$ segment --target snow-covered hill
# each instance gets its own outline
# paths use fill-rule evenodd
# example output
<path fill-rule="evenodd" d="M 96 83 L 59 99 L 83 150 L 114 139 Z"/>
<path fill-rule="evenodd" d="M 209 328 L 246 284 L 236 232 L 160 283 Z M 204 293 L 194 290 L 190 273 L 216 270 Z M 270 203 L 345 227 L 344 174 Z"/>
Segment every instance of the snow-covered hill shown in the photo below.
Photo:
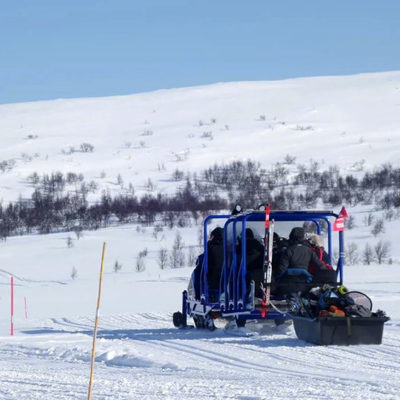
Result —
<path fill-rule="evenodd" d="M 392 242 L 392 265 L 352 265 L 345 268 L 345 285 L 369 293 L 376 308 L 386 310 L 392 319 L 386 324 L 382 346 L 371 346 L 318 348 L 297 340 L 292 327 L 253 326 L 254 336 L 238 336 L 230 332 L 179 331 L 172 327 L 171 314 L 180 308 L 181 296 L 193 267 L 161 270 L 156 262 L 160 248 L 170 248 L 177 232 L 181 233 L 188 256 L 190 247 L 197 255 L 199 226 L 194 225 L 155 232 L 153 227 L 126 225 L 84 232 L 82 238 L 68 232 L 45 235 L 14 236 L 0 242 L 0 399 L 83 399 L 87 393 L 92 328 L 94 319 L 102 242 L 106 242 L 105 274 L 95 372 L 94 399 L 189 399 L 210 398 L 241 399 L 301 399 L 350 397 L 364 399 L 399 399 L 400 298 L 399 239 L 398 220 L 385 221 L 385 231 L 379 237 Z M 87 180 L 93 180 L 100 186 L 93 199 L 106 189 L 115 194 L 132 183 L 137 195 L 145 193 L 149 177 L 158 192 L 173 193 L 177 184 L 170 178 L 175 170 L 198 172 L 217 162 L 254 159 L 266 166 L 281 160 L 288 154 L 303 164 L 314 158 L 327 166 L 337 163 L 343 171 L 372 168 L 387 162 L 399 167 L 400 123 L 400 72 L 340 77 L 311 78 L 272 82 L 233 83 L 155 92 L 137 95 L 94 99 L 61 100 L 0 106 L 0 185 L 3 204 L 31 195 L 33 188 L 27 182 L 28 176 L 56 171 L 82 173 Z M 356 242 L 360 247 L 377 240 L 363 221 L 371 211 L 375 217 L 383 215 L 368 205 L 349 210 L 356 218 L 355 228 L 346 232 L 347 243 Z M 10 276 L 15 278 L 15 313 L 16 335 L 9 338 Z M 136 273 L 138 254 L 146 249 L 145 271 Z M 121 265 L 120 272 L 114 272 L 115 262 Z"/>
<path fill-rule="evenodd" d="M 93 180 L 99 184 L 99 194 L 104 187 L 114 192 L 120 174 L 126 188 L 131 182 L 138 195 L 144 191 L 149 177 L 155 185 L 155 191 L 170 192 L 175 188 L 171 181 L 173 170 L 200 171 L 217 162 L 252 159 L 259 161 L 265 166 L 282 160 L 288 153 L 301 163 L 313 158 L 327 165 L 339 164 L 342 169 L 352 170 L 362 159 L 366 168 L 387 162 L 397 164 L 399 160 L 400 132 L 400 72 L 338 77 L 308 78 L 268 82 L 246 82 L 218 84 L 207 86 L 160 91 L 128 96 L 51 101 L 5 105 L 0 106 L 0 133 L 1 137 L 0 162 L 14 160 L 9 163 L 11 169 L 0 174 L 1 198 L 5 201 L 16 200 L 20 194 L 27 197 L 33 189 L 26 185 L 26 178 L 35 171 L 40 175 L 54 171 L 83 173 L 87 180 Z M 94 146 L 93 152 L 80 152 L 83 142 Z"/>

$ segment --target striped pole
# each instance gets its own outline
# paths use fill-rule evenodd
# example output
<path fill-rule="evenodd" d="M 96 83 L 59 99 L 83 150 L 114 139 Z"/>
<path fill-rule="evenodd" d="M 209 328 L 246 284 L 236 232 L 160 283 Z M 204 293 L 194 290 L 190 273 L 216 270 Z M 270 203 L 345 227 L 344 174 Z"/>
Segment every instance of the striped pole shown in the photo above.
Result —
<path fill-rule="evenodd" d="M 11 318 L 10 333 L 12 337 L 14 334 L 14 323 L 13 319 L 14 315 L 14 278 L 15 277 L 11 276 L 11 283 L 10 281 L 11 287 Z"/>
<path fill-rule="evenodd" d="M 96 310 L 95 323 L 93 335 L 93 341 L 91 358 L 91 362 L 90 377 L 88 393 L 88 400 L 91 400 L 93 381 L 94 364 L 95 358 L 95 352 L 96 338 L 98 326 L 99 313 L 100 305 L 101 294 L 102 284 L 102 280 L 104 265 L 104 259 L 106 243 L 104 241 L 103 246 L 100 273 L 99 284 L 97 304 Z"/>

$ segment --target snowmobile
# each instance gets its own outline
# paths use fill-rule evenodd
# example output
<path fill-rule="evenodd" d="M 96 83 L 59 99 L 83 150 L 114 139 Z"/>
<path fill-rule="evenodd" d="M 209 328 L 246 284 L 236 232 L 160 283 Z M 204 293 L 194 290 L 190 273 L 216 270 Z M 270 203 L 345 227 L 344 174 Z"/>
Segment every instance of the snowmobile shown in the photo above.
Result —
<path fill-rule="evenodd" d="M 179 328 L 193 327 L 187 323 L 188 317 L 192 317 L 196 328 L 216 329 L 216 321 L 222 320 L 235 323 L 238 328 L 244 327 L 249 320 L 260 322 L 273 321 L 277 326 L 293 319 L 295 331 L 298 338 L 312 343 L 325 345 L 330 344 L 346 345 L 353 344 L 380 344 L 382 339 L 383 324 L 389 319 L 382 310 L 360 319 L 349 315 L 338 319 L 340 309 L 334 313 L 328 310 L 323 310 L 323 314 L 316 316 L 308 302 L 311 297 L 304 298 L 302 294 L 326 287 L 323 297 L 332 294 L 336 300 L 346 300 L 368 312 L 372 310 L 372 303 L 366 294 L 354 292 L 358 297 L 355 302 L 350 295 L 344 294 L 343 298 L 334 294 L 343 290 L 344 242 L 344 219 L 348 217 L 344 206 L 338 215 L 332 211 L 271 211 L 268 206 L 253 210 L 244 211 L 237 205 L 231 215 L 210 215 L 205 218 L 203 226 L 204 248 L 203 254 L 199 258 L 200 262 L 192 274 L 188 287 L 182 294 L 182 311 L 173 313 L 173 325 Z M 326 282 L 316 279 L 306 270 L 299 268 L 288 268 L 283 277 L 274 275 L 274 269 L 280 254 L 280 248 L 292 230 L 301 227 L 311 235 L 316 234 L 327 239 L 324 248 L 328 266 L 335 264 Z M 210 271 L 217 266 L 209 264 L 208 248 L 209 227 L 223 221 L 222 263 L 220 267 L 219 288 L 211 288 L 209 282 Z M 261 240 L 263 235 L 263 263 L 259 267 L 258 275 L 248 271 L 247 248 L 249 230 Z M 365 307 L 361 305 L 364 300 L 369 304 Z M 317 304 L 317 312 L 322 308 Z"/>

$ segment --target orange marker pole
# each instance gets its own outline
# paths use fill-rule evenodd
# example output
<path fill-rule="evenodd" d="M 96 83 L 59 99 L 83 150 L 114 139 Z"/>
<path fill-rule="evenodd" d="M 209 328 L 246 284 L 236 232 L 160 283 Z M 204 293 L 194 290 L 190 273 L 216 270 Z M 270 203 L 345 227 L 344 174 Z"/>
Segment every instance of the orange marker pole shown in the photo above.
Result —
<path fill-rule="evenodd" d="M 96 311 L 94 331 L 93 334 L 93 342 L 91 360 L 90 379 L 89 383 L 88 396 L 88 400 L 91 400 L 93 381 L 94 366 L 95 356 L 96 334 L 97 335 L 98 324 L 100 304 L 102 285 L 102 280 L 104 265 L 104 259 L 106 243 L 103 243 L 103 248 L 101 261 L 101 265 L 99 283 L 98 295 Z"/>

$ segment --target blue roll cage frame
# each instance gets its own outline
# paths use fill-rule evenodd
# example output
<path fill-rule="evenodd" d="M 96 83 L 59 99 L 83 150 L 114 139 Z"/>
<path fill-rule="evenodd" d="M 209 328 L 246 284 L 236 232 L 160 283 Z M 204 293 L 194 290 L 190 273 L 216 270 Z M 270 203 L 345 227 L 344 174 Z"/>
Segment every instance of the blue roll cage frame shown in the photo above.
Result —
<path fill-rule="evenodd" d="M 280 320 L 290 318 L 288 316 L 276 311 L 269 311 L 264 315 L 257 309 L 250 310 L 246 308 L 246 226 L 247 222 L 263 222 L 265 218 L 265 211 L 252 211 L 234 215 L 211 215 L 205 218 L 203 227 L 204 241 L 204 255 L 200 278 L 200 300 L 189 299 L 185 290 L 183 294 L 183 300 L 182 307 L 185 322 L 187 315 L 197 314 L 204 315 L 211 311 L 218 312 L 223 317 L 234 316 L 238 319 L 271 319 Z M 208 226 L 210 222 L 218 219 L 224 219 L 223 250 L 224 258 L 221 275 L 219 291 L 216 302 L 211 302 L 208 284 L 208 248 L 207 244 L 208 232 Z M 276 221 L 299 222 L 311 221 L 316 225 L 318 234 L 322 233 L 319 220 L 323 220 L 327 223 L 328 241 L 328 253 L 331 266 L 333 253 L 332 238 L 332 225 L 330 219 L 337 219 L 339 215 L 331 211 L 271 211 L 270 218 Z M 344 238 L 343 231 L 339 231 L 339 257 L 336 270 L 336 274 L 339 283 L 343 284 L 344 244 Z M 237 237 L 237 223 L 241 223 L 241 238 L 242 254 L 240 266 L 237 261 L 236 239 L 228 243 L 228 230 L 232 224 L 232 239 Z M 229 261 L 229 246 L 232 246 L 231 259 Z M 225 294 L 221 299 L 221 293 Z"/>

